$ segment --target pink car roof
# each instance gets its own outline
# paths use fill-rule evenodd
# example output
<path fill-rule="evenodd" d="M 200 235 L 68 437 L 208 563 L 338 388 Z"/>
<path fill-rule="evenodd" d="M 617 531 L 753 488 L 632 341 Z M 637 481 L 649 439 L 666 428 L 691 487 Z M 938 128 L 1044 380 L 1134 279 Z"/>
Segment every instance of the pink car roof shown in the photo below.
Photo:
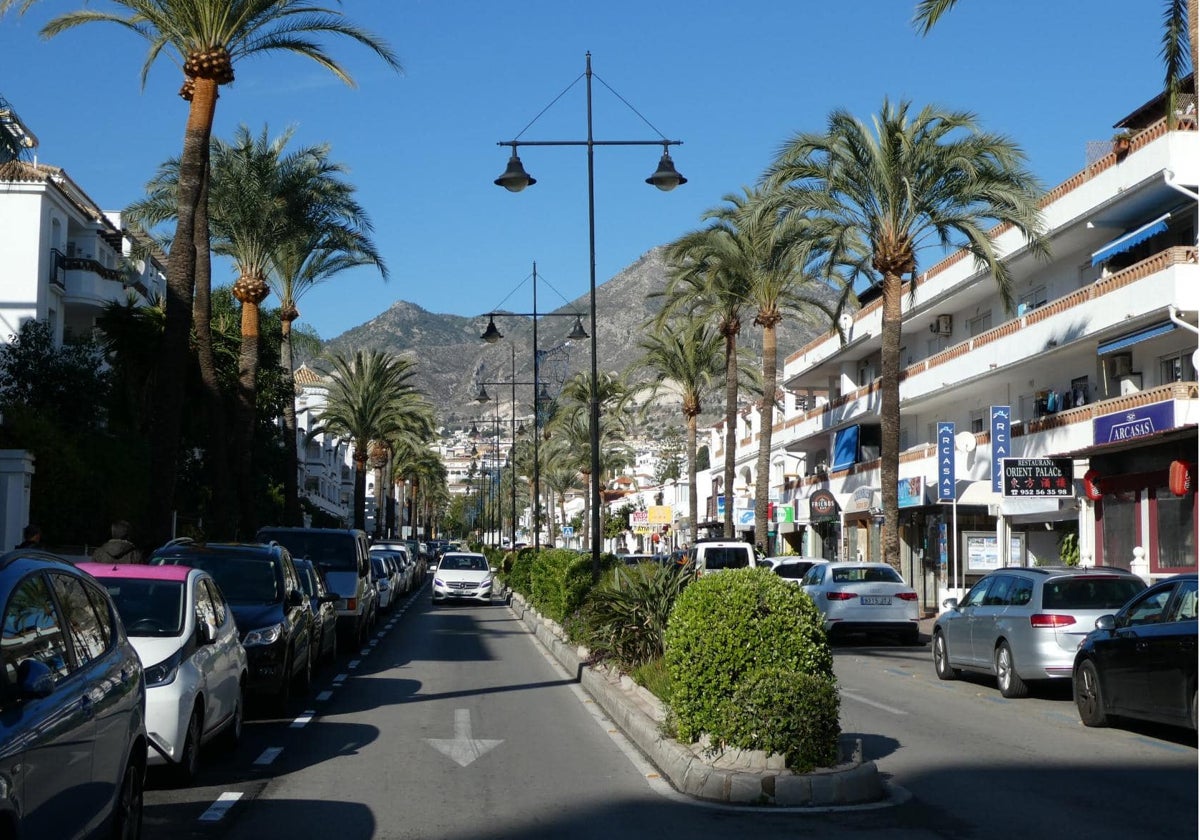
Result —
<path fill-rule="evenodd" d="M 81 562 L 76 567 L 99 579 L 134 579 L 185 582 L 193 569 L 186 566 L 127 564 L 104 564 L 89 562 Z"/>

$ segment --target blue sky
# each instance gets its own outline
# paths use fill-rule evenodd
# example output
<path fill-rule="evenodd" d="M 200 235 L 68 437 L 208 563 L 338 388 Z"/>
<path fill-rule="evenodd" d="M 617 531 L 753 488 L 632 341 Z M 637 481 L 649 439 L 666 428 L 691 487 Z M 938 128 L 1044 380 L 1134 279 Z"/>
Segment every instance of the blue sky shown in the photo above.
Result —
<path fill-rule="evenodd" d="M 585 139 L 584 55 L 592 52 L 594 133 L 596 140 L 682 139 L 670 153 L 689 183 L 668 194 L 642 183 L 657 165 L 661 147 L 599 147 L 595 154 L 597 279 L 602 283 L 653 247 L 702 225 L 701 213 L 757 179 L 782 143 L 797 131 L 821 130 L 830 111 L 840 106 L 868 120 L 886 97 L 975 111 L 986 128 L 1008 134 L 1027 151 L 1032 168 L 1049 188 L 1084 168 L 1086 142 L 1111 138 L 1113 124 L 1161 90 L 1161 0 L 965 0 L 926 38 L 909 25 L 916 0 L 805 2 L 704 0 L 572 2 L 561 0 L 361 0 L 341 6 L 351 20 L 389 41 L 406 69 L 397 75 L 365 49 L 349 41 L 330 43 L 329 50 L 356 78 L 358 89 L 347 88 L 312 62 L 288 55 L 244 59 L 218 102 L 216 134 L 229 138 L 239 123 L 275 134 L 295 125 L 294 145 L 330 142 L 333 158 L 348 165 L 392 276 L 385 284 L 372 271 L 354 271 L 311 291 L 299 302 L 303 320 L 329 339 L 376 316 L 400 299 L 434 312 L 473 315 L 496 308 L 529 311 L 531 263 L 550 288 L 539 285 L 539 310 L 588 291 L 586 152 L 578 147 L 521 149 L 522 160 L 538 184 L 514 195 L 491 183 L 504 169 L 508 150 L 495 144 L 523 132 L 523 140 Z M 180 153 L 187 105 L 176 96 L 182 73 L 164 59 L 152 68 L 144 91 L 139 82 L 146 43 L 118 26 L 93 23 L 44 42 L 36 33 L 52 14 L 85 6 L 83 0 L 43 0 L 32 12 L 0 18 L 0 91 L 38 137 L 38 160 L 61 167 L 103 208 L 118 209 L 137 197 L 160 162 Z M 214 282 L 233 282 L 222 266 Z"/>

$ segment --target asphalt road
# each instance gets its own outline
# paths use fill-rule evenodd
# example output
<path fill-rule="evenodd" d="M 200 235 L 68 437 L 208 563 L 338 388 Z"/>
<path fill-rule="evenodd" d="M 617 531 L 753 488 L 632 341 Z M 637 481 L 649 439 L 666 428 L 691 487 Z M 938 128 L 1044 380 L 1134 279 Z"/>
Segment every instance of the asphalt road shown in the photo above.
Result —
<path fill-rule="evenodd" d="M 773 811 L 700 805 L 673 792 L 502 605 L 431 608 L 426 588 L 383 619 L 371 645 L 321 674 L 311 696 L 282 719 L 251 720 L 242 747 L 231 757 L 208 755 L 197 786 L 176 791 L 152 777 L 147 799 L 145 837 L 155 838 L 474 838 L 847 837 L 940 838 L 1075 836 L 1196 836 L 1196 738 L 1171 730 L 1085 730 L 1078 722 L 1067 694 L 1005 702 L 984 682 L 938 683 L 926 648 L 838 647 L 835 652 L 845 732 L 862 736 L 867 754 L 892 781 L 901 804 L 835 811 Z"/>

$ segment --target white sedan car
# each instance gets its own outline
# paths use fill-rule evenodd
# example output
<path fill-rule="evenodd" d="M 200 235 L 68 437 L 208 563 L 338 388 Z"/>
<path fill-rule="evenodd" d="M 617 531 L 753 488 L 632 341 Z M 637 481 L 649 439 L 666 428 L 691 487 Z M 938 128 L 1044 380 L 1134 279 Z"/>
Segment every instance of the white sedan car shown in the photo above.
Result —
<path fill-rule="evenodd" d="M 831 636 L 854 633 L 896 635 L 905 643 L 915 645 L 920 643 L 919 633 L 918 595 L 889 564 L 875 562 L 816 562 L 801 579 L 801 586 L 824 616 L 826 631 Z"/>
<path fill-rule="evenodd" d="M 465 552 L 447 552 L 442 558 L 434 574 L 432 600 L 434 605 L 447 601 L 473 600 L 484 603 L 491 603 L 493 584 L 493 571 L 490 567 L 486 557 L 482 554 Z"/>
<path fill-rule="evenodd" d="M 206 572 L 186 566 L 82 563 L 78 565 L 104 585 L 115 603 L 131 643 L 145 666 L 146 696 L 146 726 L 150 743 L 149 764 L 166 764 L 179 784 L 190 783 L 197 771 L 201 745 L 220 736 L 232 748 L 242 736 L 247 660 L 232 613 L 213 577 Z"/>

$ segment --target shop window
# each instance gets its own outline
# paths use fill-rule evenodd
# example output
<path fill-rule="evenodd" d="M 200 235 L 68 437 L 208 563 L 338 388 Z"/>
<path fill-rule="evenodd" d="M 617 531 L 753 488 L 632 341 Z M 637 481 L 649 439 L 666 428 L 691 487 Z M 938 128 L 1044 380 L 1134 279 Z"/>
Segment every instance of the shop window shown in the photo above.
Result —
<path fill-rule="evenodd" d="M 1129 569 L 1133 556 L 1133 548 L 1141 543 L 1138 492 L 1123 492 L 1113 495 L 1106 495 L 1098 505 L 1097 518 L 1098 539 L 1097 564 Z"/>
<path fill-rule="evenodd" d="M 1166 486 L 1154 489 L 1150 502 L 1151 542 L 1148 553 L 1151 565 L 1151 572 L 1172 574 L 1187 570 L 1195 570 L 1197 566 L 1197 546 L 1195 541 L 1196 523 L 1196 498 L 1194 492 L 1183 496 L 1174 496 Z"/>

